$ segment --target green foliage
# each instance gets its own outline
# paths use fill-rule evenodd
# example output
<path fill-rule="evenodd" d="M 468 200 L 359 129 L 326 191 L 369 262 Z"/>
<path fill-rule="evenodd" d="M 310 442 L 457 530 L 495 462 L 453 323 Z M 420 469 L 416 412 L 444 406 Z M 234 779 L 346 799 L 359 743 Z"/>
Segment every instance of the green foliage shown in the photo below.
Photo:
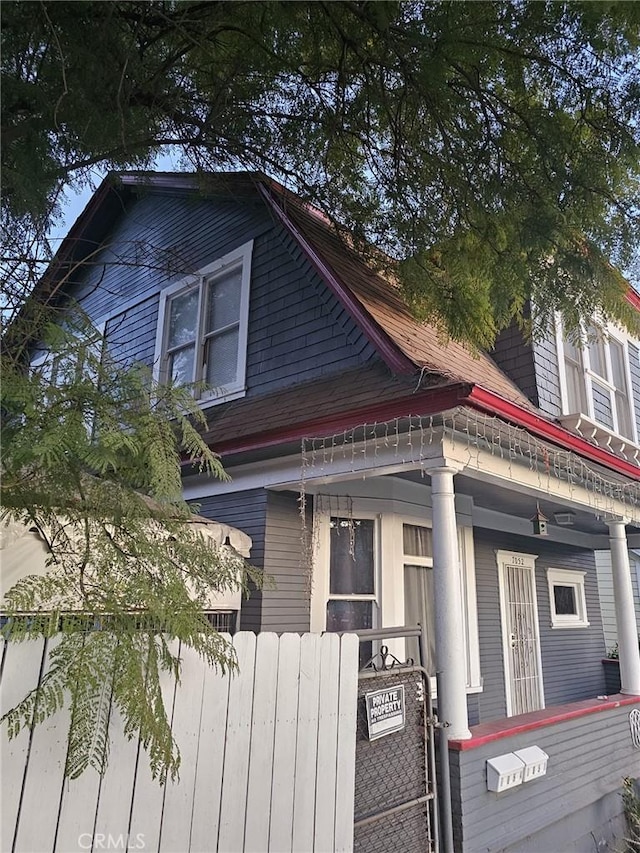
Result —
<path fill-rule="evenodd" d="M 3 6 L 3 222 L 29 271 L 35 258 L 24 242 L 41 234 L 63 184 L 82 185 L 95 163 L 107 168 L 147 166 L 164 146 L 180 146 L 186 167 L 203 170 L 236 167 L 262 170 L 291 186 L 355 235 L 400 261 L 399 278 L 417 315 L 433 320 L 452 337 L 486 347 L 514 317 L 524 325 L 524 305 L 533 297 L 533 330 L 544 327 L 552 311 L 561 311 L 567 330 L 595 312 L 637 328 L 638 320 L 624 299 L 626 285 L 619 270 L 638 276 L 640 169 L 640 5 L 630 2 L 441 2 L 223 2 L 4 2 Z"/>
<path fill-rule="evenodd" d="M 37 531 L 49 549 L 48 572 L 22 578 L 6 593 L 1 610 L 8 617 L 2 633 L 13 642 L 40 637 L 50 638 L 50 655 L 42 684 L 5 715 L 9 737 L 43 720 L 68 702 L 72 717 L 66 773 L 74 778 L 89 765 L 102 772 L 108 757 L 108 720 L 111 707 L 120 711 L 128 737 L 139 737 L 149 756 L 152 771 L 161 781 L 178 773 L 179 751 L 172 735 L 160 685 L 163 672 L 180 679 L 180 649 L 194 648 L 209 665 L 228 670 L 236 666 L 232 647 L 211 626 L 203 613 L 213 592 L 231 590 L 259 580 L 254 570 L 229 548 L 213 546 L 181 495 L 181 462 L 187 461 L 211 477 L 225 478 L 220 461 L 200 437 L 205 421 L 189 390 L 156 385 L 146 368 L 114 364 L 95 331 L 79 313 L 62 328 L 45 312 L 42 323 L 44 360 L 33 370 L 25 370 L 23 357 L 8 349 L 2 352 L 2 520 L 21 523 Z"/>
<path fill-rule="evenodd" d="M 637 781 L 628 777 L 623 780 L 623 801 L 624 811 L 627 823 L 626 849 L 625 853 L 637 853 L 640 849 L 640 798 Z"/>

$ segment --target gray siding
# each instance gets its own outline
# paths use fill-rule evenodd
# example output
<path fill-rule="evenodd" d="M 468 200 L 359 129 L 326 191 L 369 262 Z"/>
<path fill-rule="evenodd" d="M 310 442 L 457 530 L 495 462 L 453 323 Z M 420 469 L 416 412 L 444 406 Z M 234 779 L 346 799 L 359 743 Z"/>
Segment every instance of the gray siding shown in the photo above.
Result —
<path fill-rule="evenodd" d="M 534 405 L 538 405 L 538 391 L 532 346 L 525 341 L 522 330 L 513 322 L 509 327 L 498 334 L 491 356 L 497 364 L 520 388 Z"/>
<path fill-rule="evenodd" d="M 604 674 L 600 660 L 606 653 L 598 597 L 597 579 L 593 552 L 538 540 L 536 541 L 474 529 L 481 671 L 483 680 L 483 692 L 477 696 L 480 722 L 506 716 L 505 688 L 500 616 L 498 573 L 495 551 L 500 549 L 538 554 L 535 570 L 545 702 L 549 706 L 595 697 L 604 691 Z M 570 629 L 551 629 L 550 604 L 546 572 L 548 567 L 585 571 L 585 595 L 590 627 Z"/>
<path fill-rule="evenodd" d="M 247 397 L 269 393 L 294 384 L 359 366 L 376 357 L 375 349 L 307 261 L 294 240 L 263 211 L 246 199 L 241 203 L 151 193 L 135 201 L 113 230 L 104 248 L 73 289 L 73 295 L 94 320 L 111 313 L 106 332 L 110 354 L 120 362 L 140 361 L 151 367 L 154 359 L 160 290 L 254 238 L 252 264 L 246 378 Z M 116 316 L 112 316 L 119 301 L 128 308 Z"/>
<path fill-rule="evenodd" d="M 250 491 L 205 498 L 200 503 L 199 512 L 205 516 L 239 528 L 252 537 L 253 543 L 249 562 L 264 572 L 265 583 L 262 589 L 253 591 L 249 599 L 242 604 L 241 625 L 243 630 L 286 632 L 290 631 L 299 632 L 310 631 L 309 579 L 303 567 L 302 531 L 297 493 L 282 493 L 256 489 Z"/>
<path fill-rule="evenodd" d="M 542 411 L 553 417 L 559 417 L 562 413 L 562 406 L 559 375 L 558 357 L 554 329 L 550 328 L 547 335 L 542 339 L 536 340 L 533 344 L 533 356 L 538 394 L 538 405 Z"/>
<path fill-rule="evenodd" d="M 298 504 L 298 494 L 289 492 L 268 492 L 264 565 L 265 574 L 274 581 L 274 586 L 266 585 L 262 593 L 262 630 L 281 632 L 285 631 L 304 632 L 310 630 L 310 580 L 304 567 L 302 540 L 303 532 Z"/>
<path fill-rule="evenodd" d="M 628 717 L 630 708 L 626 706 L 601 711 L 492 741 L 472 749 L 450 751 L 454 808 L 454 828 L 457 850 L 467 853 L 519 853 L 561 851 L 587 853 L 606 848 L 602 841 L 610 842 L 613 833 L 622 831 L 620 788 L 624 775 L 638 775 L 639 753 L 632 745 Z M 536 744 L 549 755 L 546 775 L 499 794 L 488 791 L 486 785 L 486 759 Z"/>
<path fill-rule="evenodd" d="M 613 429 L 613 418 L 611 406 L 611 400 L 609 394 L 602 391 L 594 384 L 592 387 L 592 391 L 594 411 L 594 416 L 596 421 L 610 429 Z"/>
<path fill-rule="evenodd" d="M 250 564 L 264 571 L 265 534 L 267 493 L 260 488 L 249 491 L 203 498 L 196 507 L 201 515 L 238 528 L 249 535 L 252 539 L 251 554 L 249 560 Z M 243 630 L 259 632 L 261 627 L 262 590 L 253 589 L 249 598 L 242 602 L 240 626 Z"/>
<path fill-rule="evenodd" d="M 81 279 L 74 287 L 73 296 L 93 319 L 113 312 L 118 303 L 130 303 L 134 298 L 142 301 L 163 287 L 192 273 L 272 227 L 266 211 L 245 200 L 241 203 L 225 199 L 206 200 L 196 195 L 155 193 L 150 191 L 131 202 L 104 242 L 104 247 L 81 272 Z"/>
<path fill-rule="evenodd" d="M 635 415 L 636 424 L 639 438 L 640 436 L 640 353 L 637 346 L 629 343 L 629 359 L 632 389 L 632 393 Z"/>

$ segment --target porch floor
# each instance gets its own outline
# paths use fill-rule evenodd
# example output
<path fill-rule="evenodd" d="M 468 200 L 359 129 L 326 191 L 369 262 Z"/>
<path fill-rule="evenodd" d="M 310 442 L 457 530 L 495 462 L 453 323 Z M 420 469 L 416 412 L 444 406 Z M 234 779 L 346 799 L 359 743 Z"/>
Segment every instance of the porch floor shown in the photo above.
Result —
<path fill-rule="evenodd" d="M 609 696 L 602 696 L 577 702 L 549 707 L 538 711 L 479 724 L 470 728 L 472 738 L 464 740 L 449 740 L 449 748 L 456 750 L 469 750 L 497 740 L 569 720 L 628 705 L 640 705 L 640 696 L 624 694 L 617 694 Z"/>

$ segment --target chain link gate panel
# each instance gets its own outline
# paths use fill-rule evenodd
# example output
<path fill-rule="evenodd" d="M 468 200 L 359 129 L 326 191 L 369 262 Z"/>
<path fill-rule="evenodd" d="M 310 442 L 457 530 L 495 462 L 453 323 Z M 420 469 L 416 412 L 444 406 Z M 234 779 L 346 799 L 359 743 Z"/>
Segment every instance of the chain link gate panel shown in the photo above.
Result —
<path fill-rule="evenodd" d="M 436 724 L 431 703 L 429 678 L 424 669 L 412 661 L 402 662 L 390 655 L 386 646 L 382 647 L 359 673 L 355 788 L 354 849 L 357 853 L 388 853 L 395 851 L 410 853 L 439 853 L 435 768 L 434 729 Z M 372 703 L 396 698 L 403 691 L 403 728 L 380 735 L 371 731 Z M 420 629 L 398 628 L 358 632 L 362 644 L 399 636 L 419 636 Z M 366 694 L 373 694 L 369 699 L 368 712 Z"/>

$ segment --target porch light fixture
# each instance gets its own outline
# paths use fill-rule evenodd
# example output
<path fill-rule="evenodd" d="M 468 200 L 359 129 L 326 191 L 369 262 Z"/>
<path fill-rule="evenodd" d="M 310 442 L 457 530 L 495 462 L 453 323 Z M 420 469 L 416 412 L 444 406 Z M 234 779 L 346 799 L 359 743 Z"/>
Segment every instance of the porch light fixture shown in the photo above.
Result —
<path fill-rule="evenodd" d="M 569 511 L 562 512 L 558 512 L 554 513 L 554 519 L 555 523 L 559 526 L 573 526 L 575 517 L 574 513 Z"/>
<path fill-rule="evenodd" d="M 548 519 L 542 514 L 538 502 L 537 505 L 537 509 L 536 513 L 532 519 L 534 535 L 544 536 L 548 535 L 547 526 Z"/>

